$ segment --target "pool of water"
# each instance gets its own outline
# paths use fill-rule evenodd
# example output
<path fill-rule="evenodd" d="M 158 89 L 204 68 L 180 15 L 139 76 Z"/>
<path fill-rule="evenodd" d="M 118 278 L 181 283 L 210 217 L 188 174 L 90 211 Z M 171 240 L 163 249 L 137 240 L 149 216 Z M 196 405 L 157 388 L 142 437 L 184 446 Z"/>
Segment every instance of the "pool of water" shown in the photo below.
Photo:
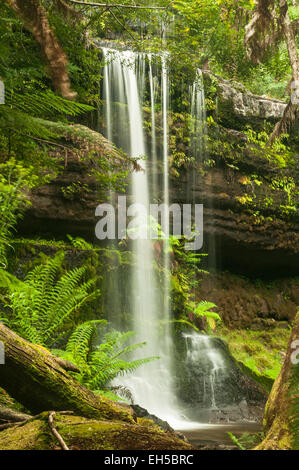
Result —
<path fill-rule="evenodd" d="M 262 425 L 257 423 L 231 423 L 229 424 L 201 425 L 202 427 L 191 429 L 182 429 L 180 430 L 189 441 L 195 448 L 217 449 L 218 447 L 225 446 L 238 448 L 231 440 L 227 433 L 230 432 L 238 438 L 245 433 L 256 433 L 262 431 Z"/>

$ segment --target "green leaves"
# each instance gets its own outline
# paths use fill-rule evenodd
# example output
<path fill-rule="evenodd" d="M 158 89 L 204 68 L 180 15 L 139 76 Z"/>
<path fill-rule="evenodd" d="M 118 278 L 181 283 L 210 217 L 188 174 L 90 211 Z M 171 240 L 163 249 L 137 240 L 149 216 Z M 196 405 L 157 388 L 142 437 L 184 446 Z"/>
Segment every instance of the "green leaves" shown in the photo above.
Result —
<path fill-rule="evenodd" d="M 10 88 L 6 88 L 6 104 L 10 107 L 35 117 L 40 117 L 40 116 L 52 118 L 62 117 L 66 115 L 69 116 L 76 116 L 93 110 L 93 107 L 85 104 L 79 103 L 62 98 L 50 90 L 42 92 L 19 93 Z"/>
<path fill-rule="evenodd" d="M 7 162 L 0 164 L 0 217 L 1 221 L 0 230 L 0 266 L 6 266 L 7 262 L 6 257 L 6 252 L 15 225 L 22 212 L 22 209 L 29 203 L 25 195 L 25 189 L 34 186 L 37 178 L 32 171 L 32 168 L 25 168 L 22 164 L 17 162 L 14 158 L 10 158 Z"/>
<path fill-rule="evenodd" d="M 190 302 L 189 304 L 189 308 L 191 308 L 194 315 L 198 317 L 203 317 L 206 321 L 208 326 L 208 330 L 215 330 L 217 323 L 221 323 L 221 317 L 217 313 L 209 311 L 212 310 L 210 309 L 217 308 L 216 304 L 207 301 L 203 301 L 198 304 L 194 302 Z"/>
<path fill-rule="evenodd" d="M 76 376 L 80 382 L 94 391 L 101 393 L 103 389 L 107 389 L 111 383 L 117 376 L 132 372 L 141 366 L 158 358 L 152 357 L 132 361 L 128 359 L 132 351 L 145 345 L 145 343 L 129 344 L 128 343 L 135 332 L 130 332 L 122 333 L 114 330 L 103 334 L 102 328 L 107 326 L 107 321 L 103 320 L 92 320 L 84 323 L 76 327 L 69 339 L 66 347 L 66 351 L 54 350 L 52 352 L 57 355 L 74 363 L 80 368 L 81 373 Z M 101 332 L 102 340 L 99 345 L 99 338 Z M 113 399 L 115 395 L 108 394 Z"/>
<path fill-rule="evenodd" d="M 98 290 L 92 290 L 96 279 L 84 281 L 86 267 L 75 268 L 61 276 L 58 275 L 64 260 L 64 252 L 59 252 L 54 258 L 48 259 L 46 263 L 37 266 L 29 272 L 23 282 L 19 281 L 13 283 L 11 276 L 7 276 L 2 273 L 0 287 L 6 288 L 8 292 L 5 297 L 10 310 L 5 316 L 6 322 L 10 327 L 24 338 L 34 343 L 48 347 L 52 345 L 63 332 L 63 326 L 66 320 L 85 303 L 100 295 Z"/>

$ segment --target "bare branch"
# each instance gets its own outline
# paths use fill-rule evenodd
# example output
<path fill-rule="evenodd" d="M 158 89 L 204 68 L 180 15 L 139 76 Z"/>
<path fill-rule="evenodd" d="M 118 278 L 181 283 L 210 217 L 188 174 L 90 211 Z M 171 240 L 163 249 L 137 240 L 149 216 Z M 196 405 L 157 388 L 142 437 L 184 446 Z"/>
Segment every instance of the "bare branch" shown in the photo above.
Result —
<path fill-rule="evenodd" d="M 77 20 L 83 18 L 81 11 L 75 9 L 68 5 L 65 0 L 53 0 L 54 5 L 58 12 L 59 12 L 64 15 L 64 17 L 68 20 Z"/>
<path fill-rule="evenodd" d="M 66 0 L 69 2 L 75 4 L 94 7 L 101 7 L 110 9 L 111 8 L 118 8 L 133 9 L 154 10 L 165 10 L 169 7 L 149 6 L 134 5 L 124 4 L 115 4 L 99 3 L 87 2 L 79 0 Z"/>

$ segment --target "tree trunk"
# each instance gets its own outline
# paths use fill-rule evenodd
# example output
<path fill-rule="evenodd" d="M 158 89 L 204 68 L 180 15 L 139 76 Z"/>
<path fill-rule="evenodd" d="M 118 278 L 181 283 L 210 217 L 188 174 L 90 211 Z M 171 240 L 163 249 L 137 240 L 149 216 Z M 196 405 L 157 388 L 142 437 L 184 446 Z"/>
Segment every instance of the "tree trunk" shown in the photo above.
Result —
<path fill-rule="evenodd" d="M 292 445 L 293 437 L 290 428 L 291 403 L 290 388 L 290 376 L 293 365 L 291 359 L 292 354 L 294 351 L 291 346 L 293 342 L 299 339 L 299 313 L 298 313 L 294 323 L 294 325 L 285 360 L 281 371 L 273 386 L 268 400 L 266 406 L 264 420 L 264 429 L 266 436 L 264 440 L 255 450 L 287 450 L 292 449 Z"/>
<path fill-rule="evenodd" d="M 5 364 L 0 366 L 0 385 L 14 398 L 34 414 L 49 410 L 70 410 L 77 414 L 90 418 L 122 420 L 129 422 L 133 421 L 129 411 L 105 398 L 95 394 L 77 382 L 62 368 L 52 354 L 26 341 L 0 323 L 0 341 L 4 342 L 5 354 Z"/>
<path fill-rule="evenodd" d="M 64 98 L 73 99 L 77 96 L 71 89 L 70 81 L 67 69 L 67 58 L 49 24 L 46 12 L 38 0 L 26 0 L 25 2 L 22 0 L 7 0 L 8 3 L 21 19 L 25 27 L 30 31 L 31 31 L 35 39 L 41 47 L 49 67 L 54 87 Z"/>
<path fill-rule="evenodd" d="M 281 134 L 288 133 L 295 121 L 298 108 L 299 90 L 299 59 L 297 51 L 296 39 L 294 29 L 288 14 L 288 5 L 286 0 L 280 0 L 280 19 L 287 46 L 292 71 L 293 81 L 295 85 L 294 95 L 297 98 L 290 100 L 281 120 L 277 123 L 267 144 L 272 145 L 276 138 L 278 138 Z"/>

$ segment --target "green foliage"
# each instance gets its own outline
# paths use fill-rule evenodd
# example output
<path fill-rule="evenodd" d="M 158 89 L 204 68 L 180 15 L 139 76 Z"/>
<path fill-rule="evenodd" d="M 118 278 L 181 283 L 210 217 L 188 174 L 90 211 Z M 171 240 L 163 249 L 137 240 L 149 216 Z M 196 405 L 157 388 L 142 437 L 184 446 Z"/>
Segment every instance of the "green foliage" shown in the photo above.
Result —
<path fill-rule="evenodd" d="M 35 117 L 40 117 L 41 115 L 45 118 L 53 119 L 53 117 L 57 119 L 58 117 L 63 118 L 66 116 L 76 116 L 93 110 L 94 108 L 88 105 L 68 100 L 56 95 L 53 91 L 49 90 L 36 92 L 28 92 L 20 93 L 11 88 L 6 87 L 5 96 L 6 105 L 10 107 Z"/>
<path fill-rule="evenodd" d="M 3 321 L 12 329 L 26 339 L 36 344 L 49 347 L 63 335 L 63 326 L 66 320 L 72 318 L 82 305 L 99 295 L 99 291 L 92 289 L 96 279 L 84 281 L 84 276 L 86 272 L 86 267 L 74 268 L 59 277 L 59 271 L 64 260 L 64 252 L 58 252 L 55 257 L 46 259 L 45 264 L 40 264 L 28 273 L 24 281 L 15 280 L 4 270 L 0 270 L 0 286 L 7 291 L 3 297 L 6 306 L 1 315 Z"/>
<path fill-rule="evenodd" d="M 291 151 L 289 147 L 285 144 L 285 139 L 289 136 L 285 135 L 281 135 L 279 139 L 276 139 L 272 146 L 268 146 L 268 142 L 270 135 L 264 130 L 261 132 L 256 132 L 248 125 L 246 133 L 250 147 L 251 152 L 255 155 L 262 158 L 267 158 L 271 162 L 275 164 L 279 168 L 284 168 L 288 165 L 291 165 L 293 162 L 293 156 Z"/>
<path fill-rule="evenodd" d="M 195 316 L 200 318 L 201 317 L 205 319 L 207 323 L 208 331 L 210 332 L 216 329 L 217 324 L 221 324 L 221 317 L 217 313 L 209 311 L 212 309 L 217 307 L 214 303 L 205 301 L 201 301 L 198 305 L 194 302 L 189 302 L 189 306 L 192 310 L 192 312 Z"/>
<path fill-rule="evenodd" d="M 176 61 L 186 64 L 194 62 L 194 55 L 201 61 L 208 59 L 209 66 L 212 71 L 227 78 L 242 81 L 253 93 L 262 94 L 284 99 L 286 87 L 291 75 L 291 69 L 286 45 L 281 38 L 276 41 L 274 48 L 264 56 L 262 64 L 249 62 L 244 45 L 245 29 L 255 4 L 254 0 L 175 0 L 173 6 L 177 13 L 175 33 L 180 39 L 180 44 L 176 43 L 175 35 L 169 40 L 171 49 L 177 57 Z M 298 17 L 298 10 L 294 15 L 294 19 Z"/>
<path fill-rule="evenodd" d="M 249 329 L 245 330 L 231 330 L 223 325 L 214 333 L 228 343 L 229 348 L 232 355 L 238 362 L 244 365 L 247 371 L 269 391 L 274 381 L 277 377 L 282 367 L 282 354 L 286 349 L 290 335 L 290 331 L 286 329 L 274 328 L 268 331 L 254 331 Z"/>
<path fill-rule="evenodd" d="M 252 450 L 259 444 L 263 441 L 264 437 L 265 437 L 263 432 L 253 433 L 251 433 L 247 432 L 243 434 L 238 438 L 233 434 L 229 432 L 228 434 L 232 441 L 233 442 L 237 445 L 240 450 Z"/>
<path fill-rule="evenodd" d="M 214 331 L 217 325 L 221 323 L 220 315 L 210 310 L 216 307 L 214 303 L 205 301 L 197 302 L 195 300 L 196 290 L 200 282 L 202 274 L 208 274 L 206 270 L 200 269 L 199 266 L 205 254 L 192 252 L 184 249 L 185 240 L 180 240 L 172 236 L 170 239 L 170 247 L 175 257 L 176 261 L 174 268 L 171 274 L 171 282 L 173 302 L 180 312 L 180 318 L 175 321 L 178 325 L 185 326 L 190 326 L 189 318 L 193 316 L 204 320 L 205 324 L 205 329 L 209 332 Z M 199 329 L 192 324 L 197 331 Z"/>
<path fill-rule="evenodd" d="M 21 163 L 17 163 L 14 158 L 11 158 L 4 163 L 0 163 L 0 212 L 1 216 L 0 235 L 0 265 L 6 266 L 7 262 L 6 255 L 6 250 L 9 245 L 14 227 L 24 208 L 29 203 L 26 197 L 25 191 L 35 186 L 38 178 L 35 174 L 34 169 L 30 167 L 25 168 Z"/>
<path fill-rule="evenodd" d="M 81 374 L 76 374 L 76 378 L 83 384 L 92 390 L 102 394 L 103 392 L 111 387 L 111 382 L 118 376 L 135 371 L 139 367 L 155 359 L 154 357 L 142 359 L 132 361 L 127 359 L 131 352 L 137 348 L 142 347 L 146 343 L 141 343 L 130 345 L 126 345 L 135 332 L 129 332 L 123 333 L 116 331 L 104 332 L 102 341 L 99 345 L 99 329 L 108 323 L 104 320 L 93 320 L 82 324 L 77 327 L 69 338 L 65 351 L 57 350 L 53 350 L 53 352 L 63 358 L 71 361 L 77 365 L 81 369 Z"/>
<path fill-rule="evenodd" d="M 94 249 L 93 245 L 85 241 L 83 238 L 79 237 L 72 237 L 72 236 L 68 234 L 67 237 L 70 241 L 71 245 L 75 248 L 81 250 L 92 250 Z"/>
<path fill-rule="evenodd" d="M 241 444 L 236 436 L 230 432 L 227 433 L 230 438 L 232 441 L 232 442 L 236 444 L 240 450 L 246 450 L 246 448 L 241 445 L 243 444 Z"/>

